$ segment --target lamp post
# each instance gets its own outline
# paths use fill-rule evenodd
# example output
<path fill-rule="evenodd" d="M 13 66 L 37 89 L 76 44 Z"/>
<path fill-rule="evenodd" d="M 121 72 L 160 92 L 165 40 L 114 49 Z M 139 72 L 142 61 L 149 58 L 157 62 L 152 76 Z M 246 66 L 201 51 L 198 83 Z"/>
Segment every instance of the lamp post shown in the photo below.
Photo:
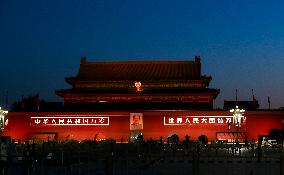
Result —
<path fill-rule="evenodd" d="M 236 140 L 238 141 L 238 137 L 239 131 L 241 128 L 245 119 L 246 119 L 243 114 L 244 114 L 245 110 L 244 109 L 240 109 L 237 105 L 235 108 L 235 109 L 231 109 L 230 112 L 231 112 L 233 117 L 232 116 L 233 121 L 229 123 L 228 127 L 229 127 L 230 130 L 230 126 L 232 122 L 234 128 L 236 128 L 237 132 L 237 136 Z"/>
<path fill-rule="evenodd" d="M 0 124 L 1 134 L 4 129 L 5 121 L 4 123 L 5 115 L 9 112 L 1 109 L 3 108 L 0 107 Z"/>
<path fill-rule="evenodd" d="M 230 111 L 232 114 L 232 120 L 234 120 L 230 122 L 228 126 L 228 129 L 230 129 L 230 125 L 233 124 L 233 127 L 236 128 L 236 141 L 238 145 L 239 130 L 241 129 L 241 128 L 245 119 L 244 115 L 243 115 L 245 111 L 244 109 L 240 109 L 237 105 L 235 108 L 230 110 Z M 234 139 L 235 141 L 235 138 Z"/>
<path fill-rule="evenodd" d="M 237 128 L 241 128 L 243 123 L 243 122 L 245 119 L 244 115 L 243 115 L 245 111 L 244 109 L 239 109 L 238 105 L 237 107 L 236 105 L 235 109 L 231 109 L 230 111 L 233 115 L 233 126 Z"/>

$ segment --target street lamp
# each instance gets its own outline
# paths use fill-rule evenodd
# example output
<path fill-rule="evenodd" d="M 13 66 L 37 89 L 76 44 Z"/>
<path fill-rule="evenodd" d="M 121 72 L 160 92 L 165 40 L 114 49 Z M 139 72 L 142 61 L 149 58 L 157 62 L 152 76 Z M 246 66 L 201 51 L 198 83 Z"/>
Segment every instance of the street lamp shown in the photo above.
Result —
<path fill-rule="evenodd" d="M 243 109 L 239 109 L 239 108 L 237 105 L 235 109 L 231 109 L 230 112 L 233 113 L 233 123 L 234 127 L 236 127 L 241 128 L 244 120 L 245 120 L 245 118 L 243 114 L 244 114 L 245 110 Z"/>
<path fill-rule="evenodd" d="M 9 112 L 8 111 L 2 110 L 1 106 L 0 109 L 0 128 L 2 132 L 4 129 L 4 119 L 5 115 Z"/>
<path fill-rule="evenodd" d="M 232 113 L 232 117 L 233 121 L 228 124 L 228 128 L 230 129 L 230 127 L 231 123 L 232 123 L 234 127 L 235 127 L 237 132 L 236 131 L 236 136 L 234 136 L 232 151 L 233 151 L 233 154 L 235 154 L 234 141 L 236 140 L 237 145 L 239 142 L 239 130 L 240 130 L 245 119 L 244 115 L 243 115 L 245 111 L 244 109 L 239 109 L 238 105 L 237 107 L 236 105 L 235 109 L 231 109 L 230 112 Z"/>

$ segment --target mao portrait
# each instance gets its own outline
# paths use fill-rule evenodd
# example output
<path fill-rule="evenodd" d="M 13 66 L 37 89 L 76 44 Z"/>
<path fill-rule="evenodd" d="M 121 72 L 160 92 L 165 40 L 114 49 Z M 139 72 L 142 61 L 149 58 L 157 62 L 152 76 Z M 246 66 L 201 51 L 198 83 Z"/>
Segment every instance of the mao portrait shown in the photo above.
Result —
<path fill-rule="evenodd" d="M 143 114 L 141 113 L 130 113 L 130 130 L 142 130 L 143 128 Z"/>

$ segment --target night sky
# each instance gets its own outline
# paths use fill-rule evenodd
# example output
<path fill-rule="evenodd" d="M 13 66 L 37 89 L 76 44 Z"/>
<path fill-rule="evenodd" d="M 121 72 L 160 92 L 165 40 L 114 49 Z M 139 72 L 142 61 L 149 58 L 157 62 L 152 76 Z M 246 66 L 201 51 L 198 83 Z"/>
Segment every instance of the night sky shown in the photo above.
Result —
<path fill-rule="evenodd" d="M 270 96 L 272 108 L 284 107 L 284 1 L 266 0 L 198 0 L 173 1 L 159 0 L 91 0 L 87 1 L 79 0 L 0 0 L 0 61 L 1 66 L 0 105 L 4 106 L 6 90 L 9 92 L 9 103 L 20 99 L 22 95 L 27 96 L 39 93 L 41 99 L 56 101 L 63 100 L 55 95 L 54 91 L 71 87 L 64 81 L 65 77 L 77 75 L 81 57 L 86 56 L 91 61 L 150 60 L 193 60 L 195 55 L 201 55 L 202 73 L 213 77 L 210 87 L 222 89 L 215 102 L 215 107 L 223 107 L 223 100 L 235 100 L 235 89 L 238 89 L 239 100 L 252 100 L 251 89 L 254 89 L 255 95 L 260 102 L 261 108 L 268 108 L 267 96 Z"/>

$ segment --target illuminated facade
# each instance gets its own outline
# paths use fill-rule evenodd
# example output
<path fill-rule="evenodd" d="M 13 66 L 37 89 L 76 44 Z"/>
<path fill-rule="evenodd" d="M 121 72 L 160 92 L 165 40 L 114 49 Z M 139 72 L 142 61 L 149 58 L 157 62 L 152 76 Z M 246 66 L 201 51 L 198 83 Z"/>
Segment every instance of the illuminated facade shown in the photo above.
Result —
<path fill-rule="evenodd" d="M 211 140 L 244 141 L 245 138 L 252 139 L 257 139 L 258 135 L 268 135 L 270 129 L 284 129 L 284 111 L 247 111 L 233 114 L 228 110 L 213 110 L 213 101 L 219 93 L 219 89 L 213 89 L 208 87 L 211 80 L 210 76 L 201 75 L 201 65 L 199 56 L 193 61 L 170 61 L 114 62 L 88 62 L 84 57 L 81 61 L 80 69 L 77 76 L 66 78 L 67 82 L 73 86 L 69 89 L 55 91 L 64 99 L 64 110 L 56 112 L 8 112 L 9 123 L 4 130 L 4 135 L 8 135 L 17 140 L 52 139 L 65 140 L 71 139 L 82 140 L 86 139 L 97 140 L 111 138 L 117 141 L 127 141 L 142 133 L 145 140 L 165 138 L 176 133 L 182 140 L 187 133 L 194 141 L 201 135 L 205 135 Z"/>
<path fill-rule="evenodd" d="M 237 134 L 241 134 L 238 139 L 241 141 L 246 135 L 249 140 L 253 138 L 257 140 L 258 135 L 268 135 L 270 129 L 284 129 L 284 111 L 248 111 L 244 114 L 246 118 L 242 127 L 238 130 L 232 126 L 228 130 L 228 123 L 234 119 L 229 111 L 202 111 L 198 110 L 158 111 L 139 111 L 143 116 L 143 129 L 135 132 L 143 133 L 144 139 L 158 139 L 162 136 L 164 139 L 173 134 L 178 134 L 182 140 L 187 133 L 191 139 L 196 140 L 199 136 L 203 134 L 207 136 L 210 141 L 215 139 L 232 141 Z M 101 140 L 100 139 L 112 138 L 118 141 L 127 141 L 133 131 L 131 128 L 131 114 L 138 111 L 112 111 L 110 112 L 9 112 L 7 116 L 9 117 L 9 124 L 5 126 L 4 135 L 8 135 L 17 140 L 49 139 L 52 140 L 55 138 L 61 140 L 74 139 L 78 140 L 91 139 Z"/>

